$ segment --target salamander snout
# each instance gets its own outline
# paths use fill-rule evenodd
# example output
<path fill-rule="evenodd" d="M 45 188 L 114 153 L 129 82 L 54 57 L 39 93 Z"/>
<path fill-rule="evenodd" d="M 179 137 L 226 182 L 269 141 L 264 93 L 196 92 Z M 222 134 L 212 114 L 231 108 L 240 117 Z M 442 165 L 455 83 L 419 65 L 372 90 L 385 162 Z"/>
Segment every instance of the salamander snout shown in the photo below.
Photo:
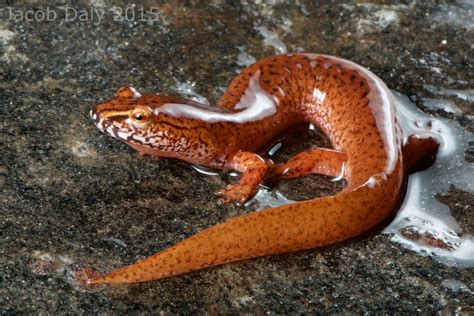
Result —
<path fill-rule="evenodd" d="M 90 110 L 89 115 L 92 119 L 96 125 L 98 124 L 100 120 L 99 116 L 95 110 L 95 106 L 94 108 Z"/>

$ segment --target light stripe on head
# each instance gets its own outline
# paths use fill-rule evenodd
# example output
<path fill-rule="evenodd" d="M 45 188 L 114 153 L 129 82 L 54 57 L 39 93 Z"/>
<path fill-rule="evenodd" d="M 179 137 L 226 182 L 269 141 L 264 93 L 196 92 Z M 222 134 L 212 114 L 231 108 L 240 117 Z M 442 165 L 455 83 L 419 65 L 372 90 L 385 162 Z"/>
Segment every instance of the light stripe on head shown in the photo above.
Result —
<path fill-rule="evenodd" d="M 107 111 L 103 113 L 102 114 L 103 117 L 108 118 L 120 116 L 129 116 L 131 111 L 132 110 L 126 110 L 122 111 Z"/>

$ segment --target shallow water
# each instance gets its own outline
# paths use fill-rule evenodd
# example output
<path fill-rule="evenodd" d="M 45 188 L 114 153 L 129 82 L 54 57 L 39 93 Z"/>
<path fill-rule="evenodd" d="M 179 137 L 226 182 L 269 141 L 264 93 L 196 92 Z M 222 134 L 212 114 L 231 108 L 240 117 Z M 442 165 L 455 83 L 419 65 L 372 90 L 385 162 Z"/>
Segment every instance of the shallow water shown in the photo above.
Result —
<path fill-rule="evenodd" d="M 414 173 L 408 179 L 407 193 L 400 209 L 394 221 L 383 232 L 392 235 L 392 240 L 422 255 L 429 255 L 436 260 L 448 265 L 466 267 L 474 267 L 474 238 L 470 235 L 463 234 L 460 225 L 452 216 L 448 207 L 436 200 L 435 196 L 449 190 L 452 185 L 459 189 L 474 194 L 474 165 L 467 162 L 464 157 L 465 153 L 469 146 L 469 142 L 474 140 L 474 136 L 453 120 L 433 117 L 418 110 L 414 104 L 401 94 L 394 92 L 397 102 L 397 108 L 402 118 L 403 128 L 405 135 L 415 134 L 420 135 L 428 135 L 437 139 L 440 145 L 434 165 L 425 171 Z"/>

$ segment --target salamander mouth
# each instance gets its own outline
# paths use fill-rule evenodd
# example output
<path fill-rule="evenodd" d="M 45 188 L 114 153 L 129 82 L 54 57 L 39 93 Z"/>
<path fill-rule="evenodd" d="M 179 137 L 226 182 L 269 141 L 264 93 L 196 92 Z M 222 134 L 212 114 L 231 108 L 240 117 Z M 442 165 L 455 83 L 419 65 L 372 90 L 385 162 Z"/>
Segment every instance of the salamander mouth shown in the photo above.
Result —
<path fill-rule="evenodd" d="M 142 145 L 141 139 L 142 138 L 136 135 L 136 130 L 132 128 L 128 125 L 126 121 L 121 121 L 110 118 L 105 117 L 91 110 L 90 115 L 95 124 L 97 128 L 105 134 L 119 140 L 129 143 L 133 143 L 137 145 Z"/>
<path fill-rule="evenodd" d="M 103 117 L 98 113 L 93 110 L 90 111 L 90 116 L 92 119 L 97 128 L 104 133 L 110 136 L 115 138 L 120 139 L 120 137 L 118 133 L 119 132 L 121 127 L 120 126 L 117 122 L 115 122 L 111 119 L 105 118 Z"/>
<path fill-rule="evenodd" d="M 99 113 L 98 113 L 93 109 L 91 109 L 89 114 L 90 116 L 97 128 L 103 132 L 108 134 L 105 128 L 104 123 L 105 122 L 104 118 L 101 117 Z M 109 119 L 108 121 L 110 121 Z"/>

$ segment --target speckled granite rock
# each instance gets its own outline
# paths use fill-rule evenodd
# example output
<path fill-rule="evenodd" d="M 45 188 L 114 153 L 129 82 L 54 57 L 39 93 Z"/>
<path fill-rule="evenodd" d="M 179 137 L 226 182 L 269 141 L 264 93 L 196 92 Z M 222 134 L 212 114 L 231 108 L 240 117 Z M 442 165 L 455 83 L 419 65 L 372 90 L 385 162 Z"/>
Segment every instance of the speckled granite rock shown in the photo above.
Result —
<path fill-rule="evenodd" d="M 140 158 L 127 146 L 110 139 L 96 130 L 87 114 L 92 104 L 112 96 L 118 87 L 128 83 L 143 91 L 169 92 L 183 84 L 214 102 L 235 74 L 252 60 L 283 51 L 302 49 L 341 56 L 368 67 L 385 81 L 389 87 L 408 95 L 422 107 L 421 99 L 438 97 L 426 89 L 427 85 L 465 90 L 473 88 L 473 6 L 467 1 L 437 5 L 426 2 L 405 2 L 396 5 L 323 3 L 255 5 L 230 1 L 225 6 L 218 1 L 204 5 L 190 1 L 183 5 L 157 4 L 153 1 L 137 1 L 131 9 L 118 1 L 58 1 L 54 3 L 14 5 L 12 1 L 3 2 L 0 25 L 0 96 L 2 163 L 0 167 L 1 203 L 0 310 L 2 314 L 31 313 L 125 313 L 129 312 L 202 313 L 391 312 L 473 311 L 473 270 L 448 267 L 404 249 L 384 235 L 373 233 L 350 242 L 322 249 L 231 264 L 171 279 L 139 285 L 111 287 L 97 292 L 86 292 L 71 281 L 70 273 L 80 266 L 108 270 L 150 255 L 202 229 L 248 210 L 230 206 L 217 206 L 211 192 L 228 182 L 228 176 L 205 177 L 181 162 L 163 159 Z M 296 199 L 334 193 L 339 188 L 318 176 L 279 186 L 280 190 Z M 473 196 L 454 188 L 440 199 L 450 206 L 465 231 L 473 233 Z M 454 119 L 472 131 L 473 107 L 469 100 L 451 98 L 462 114 Z M 119 11 L 128 12 L 129 21 L 113 21 Z M 48 9 L 58 15 L 50 21 L 40 18 Z M 439 116 L 453 115 L 424 108 Z M 472 162 L 472 151 L 465 154 Z"/>

